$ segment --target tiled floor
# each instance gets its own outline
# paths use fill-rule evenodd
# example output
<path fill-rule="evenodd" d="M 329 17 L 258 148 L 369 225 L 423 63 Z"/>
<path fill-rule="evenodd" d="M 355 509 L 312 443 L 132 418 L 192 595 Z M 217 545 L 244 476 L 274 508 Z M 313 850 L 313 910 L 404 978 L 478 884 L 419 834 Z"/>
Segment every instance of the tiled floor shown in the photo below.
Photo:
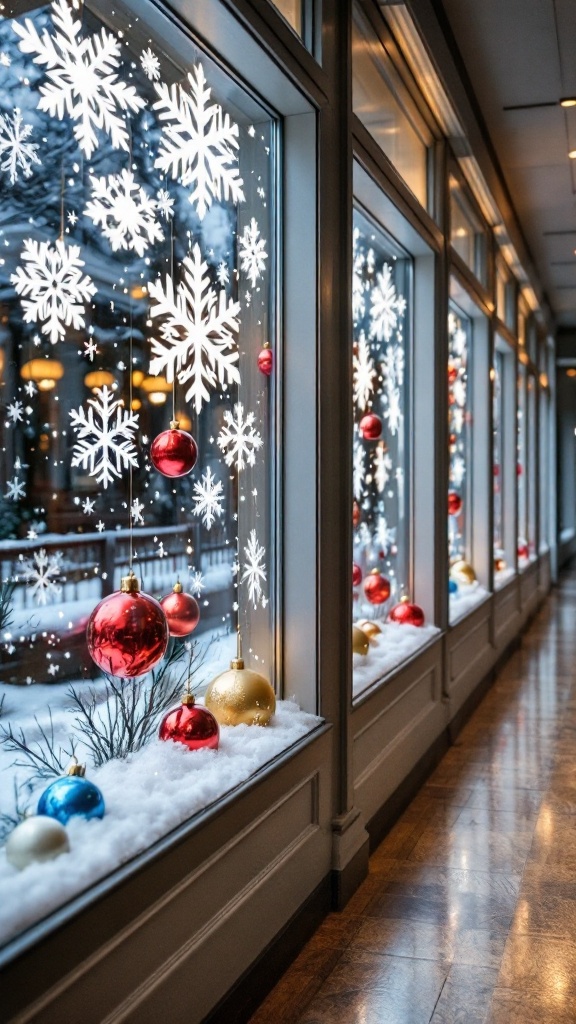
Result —
<path fill-rule="evenodd" d="M 369 876 L 342 913 L 330 915 L 253 1017 L 250 1024 L 512 1024 L 576 1024 L 576 574 L 567 575 L 530 628 L 522 644 L 441 764 L 371 859 Z"/>

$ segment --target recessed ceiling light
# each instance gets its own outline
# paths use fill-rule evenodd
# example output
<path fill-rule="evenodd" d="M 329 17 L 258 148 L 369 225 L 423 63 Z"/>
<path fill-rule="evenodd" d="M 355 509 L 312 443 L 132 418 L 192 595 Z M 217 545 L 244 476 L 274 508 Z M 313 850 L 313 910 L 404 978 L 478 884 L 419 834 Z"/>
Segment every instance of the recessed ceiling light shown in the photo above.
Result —
<path fill-rule="evenodd" d="M 571 159 L 576 159 L 576 149 L 574 149 L 568 152 L 568 157 Z"/>
<path fill-rule="evenodd" d="M 564 107 L 571 107 L 576 106 L 576 97 L 566 97 L 559 100 L 560 105 Z"/>

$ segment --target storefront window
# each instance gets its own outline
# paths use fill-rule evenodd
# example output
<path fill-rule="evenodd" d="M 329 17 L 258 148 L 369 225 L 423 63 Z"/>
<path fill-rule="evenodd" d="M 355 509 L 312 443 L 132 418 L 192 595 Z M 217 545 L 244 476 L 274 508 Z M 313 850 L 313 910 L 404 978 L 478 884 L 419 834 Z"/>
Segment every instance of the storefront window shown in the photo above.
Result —
<path fill-rule="evenodd" d="M 517 543 L 518 565 L 522 570 L 528 565 L 529 559 L 528 524 L 528 493 L 527 424 L 527 374 L 525 366 L 521 364 L 518 371 L 517 441 L 517 467 L 518 537 Z"/>
<path fill-rule="evenodd" d="M 449 557 L 451 562 L 470 557 L 471 531 L 471 441 L 472 418 L 470 408 L 469 383 L 471 348 L 471 320 L 453 307 L 449 315 L 449 353 L 448 376 L 449 432 L 449 466 L 448 521 Z"/>
<path fill-rule="evenodd" d="M 537 389 L 535 376 L 530 373 L 527 379 L 527 441 L 528 483 L 527 536 L 529 557 L 532 561 L 537 555 L 536 527 L 537 466 Z"/>
<path fill-rule="evenodd" d="M 454 175 L 450 175 L 449 181 L 450 187 L 450 241 L 454 250 L 481 283 L 486 284 L 487 240 L 486 230 L 475 210 L 462 182 Z"/>

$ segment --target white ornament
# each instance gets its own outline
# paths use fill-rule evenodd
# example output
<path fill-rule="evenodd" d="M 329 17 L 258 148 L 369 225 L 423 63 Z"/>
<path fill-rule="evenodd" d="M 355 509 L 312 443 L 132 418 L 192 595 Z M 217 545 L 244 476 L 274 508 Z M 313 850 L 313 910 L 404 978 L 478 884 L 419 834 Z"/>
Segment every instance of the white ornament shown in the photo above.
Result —
<path fill-rule="evenodd" d="M 238 127 L 218 103 L 210 103 L 211 89 L 207 87 L 202 64 L 197 64 L 187 76 L 190 92 L 177 83 L 172 85 L 154 84 L 159 98 L 152 108 L 159 111 L 160 120 L 165 122 L 158 156 L 154 165 L 186 186 L 193 185 L 189 198 L 196 207 L 199 218 L 203 219 L 212 202 L 231 199 L 235 203 L 245 200 L 237 163 Z"/>
<path fill-rule="evenodd" d="M 264 444 L 260 435 L 253 426 L 255 414 L 249 411 L 244 419 L 244 411 L 242 403 L 236 403 L 233 415 L 228 409 L 224 413 L 225 425 L 218 436 L 217 443 L 220 449 L 225 452 L 225 463 L 230 466 L 235 462 L 238 471 L 242 470 L 246 464 L 254 466 L 255 462 L 255 452 Z"/>
<path fill-rule="evenodd" d="M 370 354 L 370 348 L 362 330 L 357 345 L 357 355 L 353 355 L 353 400 L 358 406 L 360 410 L 364 410 L 371 395 L 374 391 L 374 383 L 378 375 L 373 361 Z"/>
<path fill-rule="evenodd" d="M 32 816 L 22 821 L 9 835 L 6 845 L 6 860 L 19 870 L 23 869 L 36 862 L 42 862 L 54 859 L 60 855 L 69 851 L 70 845 L 67 831 L 61 823 L 53 818 L 46 816 Z"/>
<path fill-rule="evenodd" d="M 86 205 L 85 212 L 95 224 L 101 226 L 103 234 L 110 242 L 113 251 L 133 249 L 139 256 L 143 256 L 149 245 L 164 238 L 162 230 L 156 219 L 157 202 L 135 180 L 133 172 L 123 169 L 120 174 L 100 177 L 91 176 L 92 198 Z"/>
<path fill-rule="evenodd" d="M 399 318 L 403 313 L 406 307 L 406 303 L 403 297 L 397 295 L 395 285 L 393 280 L 391 267 L 385 263 L 381 273 L 376 274 L 376 284 L 371 293 L 371 306 L 370 315 L 371 319 L 370 338 L 374 338 L 380 341 L 389 341 L 398 324 Z"/>
<path fill-rule="evenodd" d="M 58 552 L 52 555 L 48 555 L 46 549 L 42 548 L 35 552 L 32 559 L 26 559 L 21 555 L 20 557 L 22 572 L 26 581 L 30 584 L 31 592 L 38 605 L 44 606 L 51 600 L 55 600 L 60 596 L 62 588 L 56 581 L 62 577 L 62 569 L 61 562 L 62 554 Z"/>
<path fill-rule="evenodd" d="M 122 401 L 114 398 L 107 385 L 95 389 L 96 397 L 88 399 L 88 413 L 81 407 L 77 410 L 71 410 L 70 415 L 77 439 L 73 449 L 72 467 L 81 466 L 105 488 L 116 478 L 121 477 L 121 469 L 130 466 L 136 467 L 138 463 L 136 449 L 133 442 L 133 436 L 138 427 L 138 415 L 132 411 L 124 410 Z"/>
<path fill-rule="evenodd" d="M 260 234 L 256 219 L 252 218 L 250 224 L 246 226 L 242 235 L 239 240 L 239 255 L 241 262 L 241 269 L 245 272 L 253 287 L 265 269 L 265 261 L 268 257 L 266 251 L 266 240 L 259 238 Z"/>
<path fill-rule="evenodd" d="M 258 603 L 263 600 L 262 582 L 266 582 L 266 568 L 263 560 L 265 556 L 265 548 L 258 543 L 255 530 L 252 529 L 249 536 L 248 544 L 244 546 L 245 559 L 244 568 L 240 583 L 247 582 L 248 586 L 249 596 L 254 608 L 258 608 Z"/>
<path fill-rule="evenodd" d="M 97 289 L 88 275 L 82 275 L 81 269 L 85 265 L 80 256 L 80 247 L 73 245 L 68 246 L 59 238 L 53 247 L 49 242 L 26 239 L 22 253 L 23 264 L 9 278 L 22 299 L 25 323 L 39 322 L 43 333 L 48 335 L 53 344 L 64 338 L 66 326 L 72 326 L 77 330 L 85 326 L 84 303 L 90 301 Z"/>
<path fill-rule="evenodd" d="M 141 53 L 140 61 L 142 69 L 147 77 L 152 81 L 157 81 L 160 77 L 160 62 L 158 58 L 151 48 L 149 47 Z"/>
<path fill-rule="evenodd" d="M 151 318 L 165 317 L 159 329 L 163 342 L 152 338 L 152 358 L 149 371 L 153 375 L 165 373 L 169 383 L 177 378 L 180 384 L 192 382 L 185 395 L 187 401 L 193 401 L 196 412 L 200 412 L 204 401 L 209 401 L 210 395 L 208 388 L 220 384 L 224 391 L 229 383 L 239 383 L 238 354 L 233 334 L 238 331 L 240 303 L 227 300 L 224 290 L 217 295 L 211 285 L 207 264 L 202 258 L 200 247 L 195 243 L 191 256 L 184 258 L 181 266 L 182 278 L 176 290 L 172 277 L 167 274 L 164 288 L 160 282 L 148 284 L 148 290 L 155 303 L 150 310 Z"/>
<path fill-rule="evenodd" d="M 0 114 L 0 170 L 7 172 L 9 176 L 11 184 L 15 184 L 18 179 L 18 169 L 21 168 L 24 178 L 28 178 L 33 174 L 32 163 L 40 165 L 41 161 L 37 155 L 38 145 L 27 141 L 33 130 L 32 126 L 24 124 L 20 110 L 15 107 L 12 118 L 7 114 Z"/>
<path fill-rule="evenodd" d="M 202 517 L 202 521 L 207 529 L 211 528 L 216 518 L 222 516 L 223 488 L 221 481 L 216 481 L 209 466 L 200 481 L 194 484 L 194 503 L 193 514 Z"/>
<path fill-rule="evenodd" d="M 25 497 L 25 482 L 20 480 L 16 475 L 12 481 L 8 480 L 7 483 L 7 487 L 6 498 L 10 500 L 17 501 L 21 498 Z"/>
<path fill-rule="evenodd" d="M 21 40 L 19 46 L 23 53 L 35 54 L 34 63 L 45 65 L 48 83 L 40 87 L 41 97 L 37 107 L 62 120 L 66 113 L 75 121 L 74 136 L 86 156 L 90 158 L 98 143 L 96 129 L 107 132 L 113 147 L 129 150 L 130 135 L 120 111 L 137 111 L 145 106 L 145 101 L 137 95 L 135 88 L 122 81 L 117 74 L 120 63 L 120 41 L 105 29 L 89 37 L 82 37 L 82 21 L 75 18 L 66 0 L 53 0 L 52 17 L 55 33 L 51 35 L 45 28 L 40 36 L 31 19 L 26 18 L 23 25 L 13 20 L 13 27 Z"/>

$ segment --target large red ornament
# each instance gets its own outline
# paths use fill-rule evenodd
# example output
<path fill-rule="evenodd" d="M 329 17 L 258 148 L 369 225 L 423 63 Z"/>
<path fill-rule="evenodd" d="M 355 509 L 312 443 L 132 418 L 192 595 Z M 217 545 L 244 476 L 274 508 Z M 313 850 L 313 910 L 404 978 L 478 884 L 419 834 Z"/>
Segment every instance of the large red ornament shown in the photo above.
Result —
<path fill-rule="evenodd" d="M 103 671 L 122 678 L 130 678 L 140 676 L 154 667 L 164 655 L 168 644 L 169 632 L 165 614 L 159 603 L 149 595 L 140 592 L 137 578 L 131 573 L 122 579 L 121 590 L 106 597 L 97 605 L 90 616 L 86 630 L 87 646 L 92 659 Z"/>
<path fill-rule="evenodd" d="M 388 620 L 397 624 L 408 624 L 419 627 L 423 626 L 425 622 L 425 617 L 422 608 L 416 604 L 411 603 L 407 597 L 403 597 L 400 602 L 391 609 L 388 616 Z"/>
<path fill-rule="evenodd" d="M 269 342 L 265 342 L 258 355 L 257 362 L 258 368 L 264 375 L 269 376 L 272 374 L 274 361 L 273 357 L 273 353 L 271 348 Z"/>
<path fill-rule="evenodd" d="M 169 711 L 162 720 L 159 729 L 159 738 L 164 741 L 171 740 L 184 744 L 189 750 L 208 749 L 217 749 L 219 742 L 219 725 L 213 714 L 205 707 L 196 705 L 193 694 L 187 693 L 183 698 L 180 706 Z"/>
<path fill-rule="evenodd" d="M 165 614 L 171 636 L 181 637 L 191 634 L 198 624 L 200 617 L 200 609 L 197 601 L 194 596 L 183 592 L 182 584 L 178 582 L 174 585 L 172 593 L 161 599 L 160 604 Z"/>
<path fill-rule="evenodd" d="M 355 587 L 359 586 L 362 580 L 362 572 L 361 568 L 357 563 L 353 563 L 353 567 L 352 580 Z"/>
<path fill-rule="evenodd" d="M 456 491 L 449 491 L 448 496 L 448 511 L 450 515 L 455 516 L 459 514 L 462 508 L 463 502 L 461 497 Z"/>
<path fill-rule="evenodd" d="M 359 432 L 363 439 L 368 440 L 376 440 L 380 438 L 383 426 L 382 421 L 375 413 L 368 413 L 359 421 Z"/>
<path fill-rule="evenodd" d="M 170 425 L 170 429 L 159 434 L 153 441 L 150 451 L 150 458 L 155 468 L 164 476 L 175 478 L 187 475 L 195 466 L 198 453 L 197 445 L 192 435 L 185 431 L 178 429 L 178 420 L 173 420 Z"/>
<path fill-rule="evenodd" d="M 379 569 L 375 568 L 371 572 L 364 580 L 364 591 L 367 598 L 372 604 L 382 604 L 390 597 L 390 584 L 387 578 L 382 575 Z"/>

